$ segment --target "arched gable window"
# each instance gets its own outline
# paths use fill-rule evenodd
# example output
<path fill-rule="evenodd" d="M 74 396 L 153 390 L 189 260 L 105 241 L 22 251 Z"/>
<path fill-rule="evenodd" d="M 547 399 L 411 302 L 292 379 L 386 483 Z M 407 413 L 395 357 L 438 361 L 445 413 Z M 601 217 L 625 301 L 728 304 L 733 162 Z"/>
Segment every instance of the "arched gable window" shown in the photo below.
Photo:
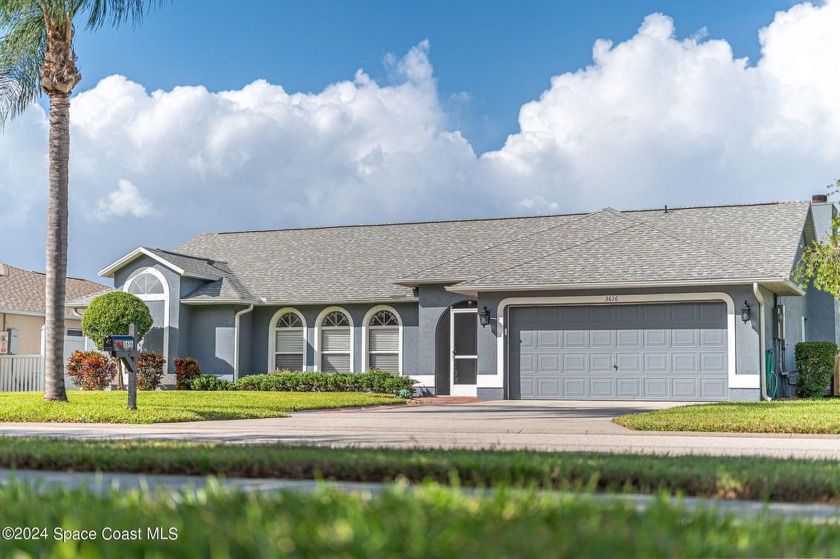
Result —
<path fill-rule="evenodd" d="M 270 349 L 272 354 L 272 360 L 271 367 L 275 370 L 304 371 L 305 358 L 305 324 L 300 314 L 293 310 L 280 310 L 272 321 L 273 327 L 273 345 Z"/>
<path fill-rule="evenodd" d="M 147 272 L 138 275 L 131 281 L 127 289 L 128 293 L 140 296 L 157 295 L 164 296 L 164 288 L 159 278 Z"/>
<path fill-rule="evenodd" d="M 320 345 L 319 343 L 320 370 L 326 372 L 352 372 L 352 323 L 348 314 L 344 310 L 336 309 L 328 312 L 322 316 L 319 326 Z"/>
<path fill-rule="evenodd" d="M 374 308 L 368 315 L 365 322 L 366 330 L 365 337 L 367 353 L 366 365 L 368 369 L 377 369 L 397 373 L 401 372 L 401 323 L 395 310 L 388 308 Z"/>

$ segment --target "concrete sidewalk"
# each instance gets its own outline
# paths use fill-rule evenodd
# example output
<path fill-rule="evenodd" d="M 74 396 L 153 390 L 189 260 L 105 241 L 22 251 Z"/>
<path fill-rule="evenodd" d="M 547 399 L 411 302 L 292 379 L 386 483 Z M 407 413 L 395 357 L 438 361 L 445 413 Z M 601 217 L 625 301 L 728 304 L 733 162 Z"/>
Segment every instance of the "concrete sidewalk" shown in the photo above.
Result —
<path fill-rule="evenodd" d="M 634 453 L 788 457 L 840 460 L 840 436 L 633 432 L 612 423 L 614 416 L 673 406 L 679 403 L 587 402 L 531 402 L 498 401 L 466 403 L 455 405 L 421 405 L 353 410 L 300 412 L 287 418 L 138 425 L 88 424 L 0 424 L 0 436 L 39 436 L 90 440 L 113 439 L 151 440 L 182 440 L 244 444 L 273 443 L 338 447 L 451 448 L 484 449 L 529 449 L 543 451 L 585 451 Z"/>

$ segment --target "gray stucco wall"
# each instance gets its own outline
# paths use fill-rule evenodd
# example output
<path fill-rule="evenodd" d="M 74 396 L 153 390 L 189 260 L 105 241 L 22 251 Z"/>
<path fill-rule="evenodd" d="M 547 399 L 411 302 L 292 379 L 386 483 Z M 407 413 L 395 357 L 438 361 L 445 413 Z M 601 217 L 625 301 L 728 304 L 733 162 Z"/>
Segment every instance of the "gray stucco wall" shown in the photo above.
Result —
<path fill-rule="evenodd" d="M 282 307 L 257 307 L 250 315 L 250 330 L 248 338 L 250 346 L 248 367 L 241 366 L 240 375 L 265 373 L 270 370 L 268 352 L 271 320 Z M 398 314 L 403 326 L 403 373 L 410 375 L 417 374 L 418 342 L 418 308 L 416 303 L 381 303 L 394 309 Z M 353 338 L 353 367 L 355 372 L 361 372 L 363 365 L 362 349 L 363 345 L 363 323 L 365 315 L 373 308 L 381 304 L 356 304 L 340 305 L 350 316 L 354 325 Z M 292 307 L 303 315 L 307 327 L 306 364 L 308 370 L 314 370 L 316 363 L 315 347 L 316 325 L 318 316 L 329 305 L 306 305 Z"/>
<path fill-rule="evenodd" d="M 226 375 L 232 375 L 234 371 L 233 362 L 234 350 L 234 316 L 237 309 L 232 305 L 194 306 L 191 316 L 190 356 L 197 360 L 203 374 Z"/>

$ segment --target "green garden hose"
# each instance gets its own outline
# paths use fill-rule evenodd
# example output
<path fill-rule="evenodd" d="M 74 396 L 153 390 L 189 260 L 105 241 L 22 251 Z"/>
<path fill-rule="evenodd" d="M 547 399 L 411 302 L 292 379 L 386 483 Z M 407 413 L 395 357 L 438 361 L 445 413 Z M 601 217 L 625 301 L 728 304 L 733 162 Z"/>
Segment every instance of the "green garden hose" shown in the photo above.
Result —
<path fill-rule="evenodd" d="M 772 350 L 766 350 L 766 357 L 765 365 L 766 375 L 766 390 L 767 396 L 771 399 L 775 399 L 778 386 L 778 378 L 775 372 L 775 358 Z"/>

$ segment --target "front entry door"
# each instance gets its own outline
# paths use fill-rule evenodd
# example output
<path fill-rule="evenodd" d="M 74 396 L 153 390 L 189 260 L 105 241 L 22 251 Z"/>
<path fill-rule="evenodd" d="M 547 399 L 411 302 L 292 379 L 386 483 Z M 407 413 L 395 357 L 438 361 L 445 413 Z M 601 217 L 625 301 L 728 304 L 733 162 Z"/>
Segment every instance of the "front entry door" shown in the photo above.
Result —
<path fill-rule="evenodd" d="M 450 363 L 450 395 L 455 396 L 476 396 L 477 372 L 477 325 L 478 321 L 477 308 L 469 309 L 452 309 L 450 319 L 450 348 L 451 352 Z"/>

